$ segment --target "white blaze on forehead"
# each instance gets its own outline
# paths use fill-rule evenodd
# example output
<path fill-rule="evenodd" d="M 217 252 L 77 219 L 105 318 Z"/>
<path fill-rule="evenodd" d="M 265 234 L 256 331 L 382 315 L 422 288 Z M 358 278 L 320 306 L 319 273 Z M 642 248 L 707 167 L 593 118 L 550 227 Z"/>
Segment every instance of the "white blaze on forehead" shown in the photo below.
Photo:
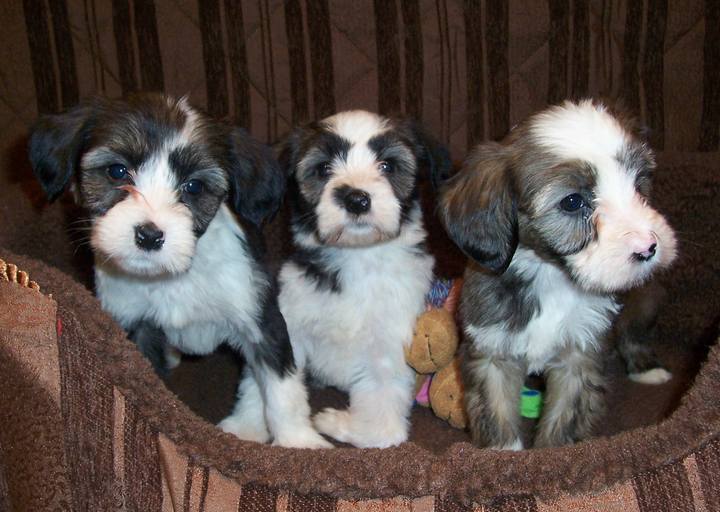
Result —
<path fill-rule="evenodd" d="M 336 175 L 358 174 L 377 169 L 378 155 L 367 144 L 372 138 L 389 130 L 390 128 L 388 120 L 376 114 L 367 111 L 356 110 L 341 112 L 324 120 L 330 127 L 332 132 L 348 141 L 351 145 L 346 156 L 342 159 L 337 159 L 333 163 Z M 379 178 L 380 174 L 374 172 L 369 175 L 365 174 L 364 179 L 373 180 Z M 355 186 L 362 186 L 358 182 Z"/>
<path fill-rule="evenodd" d="M 375 152 L 366 145 L 353 145 L 349 150 L 346 158 L 335 162 L 335 171 L 336 177 L 354 177 L 359 182 L 348 182 L 347 184 L 362 188 L 364 182 L 370 181 L 371 182 L 375 181 L 381 177 L 381 173 L 378 169 L 378 157 Z"/>
<path fill-rule="evenodd" d="M 568 103 L 539 114 L 533 121 L 531 128 L 534 142 L 551 153 L 564 159 L 586 162 L 596 170 L 596 186 L 594 191 L 598 201 L 611 201 L 616 204 L 627 203 L 636 193 L 635 185 L 636 169 L 625 167 L 619 159 L 632 140 L 630 135 L 617 120 L 603 107 L 594 106 L 591 101 L 584 101 L 578 104 Z"/>
<path fill-rule="evenodd" d="M 171 206 L 178 201 L 178 179 L 172 170 L 169 163 L 169 154 L 166 150 L 162 150 L 150 156 L 152 157 L 144 162 L 137 171 L 134 180 L 134 187 L 142 196 L 148 204 L 151 209 Z"/>
<path fill-rule="evenodd" d="M 567 159 L 582 159 L 593 163 L 608 159 L 612 159 L 629 143 L 629 135 L 619 122 L 602 107 L 595 106 L 589 101 L 585 101 L 578 104 L 567 103 L 561 106 L 547 110 L 534 118 L 531 127 L 533 139 L 537 144 L 548 149 L 554 154 Z"/>
<path fill-rule="evenodd" d="M 347 111 L 339 113 L 325 119 L 324 122 L 330 126 L 333 132 L 354 144 L 362 144 L 366 143 L 373 137 L 388 130 L 389 129 L 388 120 L 376 114 L 366 111 L 357 110 L 353 111 Z"/>
<path fill-rule="evenodd" d="M 186 115 L 185 121 L 181 129 L 170 138 L 142 164 L 135 178 L 135 187 L 150 200 L 149 194 L 153 195 L 153 202 L 158 200 L 158 204 L 170 204 L 177 201 L 179 194 L 178 189 L 180 182 L 170 165 L 169 158 L 173 151 L 196 140 L 196 134 L 200 121 L 200 115 L 187 103 L 187 99 L 183 97 L 178 104 L 179 109 Z"/>
<path fill-rule="evenodd" d="M 185 123 L 178 135 L 174 140 L 173 146 L 185 144 L 195 140 L 196 131 L 199 125 L 200 115 L 187 102 L 187 100 L 184 96 L 180 101 L 178 105 L 180 109 L 186 116 Z"/>
<path fill-rule="evenodd" d="M 592 218 L 598 235 L 581 251 L 567 257 L 574 280 L 585 289 L 613 293 L 641 283 L 656 269 L 669 265 L 675 259 L 676 245 L 674 233 L 662 216 L 649 206 L 636 187 L 637 172 L 646 164 L 638 155 L 638 150 L 643 150 L 619 121 L 602 108 L 596 107 L 590 102 L 583 102 L 577 105 L 567 104 L 542 113 L 533 118 L 529 127 L 533 144 L 540 147 L 541 151 L 560 159 L 590 166 L 594 172 L 594 183 L 592 192 L 593 208 Z M 655 257 L 642 263 L 634 256 L 655 243 Z"/>

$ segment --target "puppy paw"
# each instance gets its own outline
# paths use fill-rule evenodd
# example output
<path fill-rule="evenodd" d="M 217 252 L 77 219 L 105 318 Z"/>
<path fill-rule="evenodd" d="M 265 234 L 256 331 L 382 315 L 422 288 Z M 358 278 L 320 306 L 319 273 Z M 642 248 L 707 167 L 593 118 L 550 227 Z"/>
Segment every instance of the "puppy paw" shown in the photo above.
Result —
<path fill-rule="evenodd" d="M 259 442 L 260 443 L 267 443 L 270 439 L 270 435 L 264 423 L 261 425 L 257 422 L 254 423 L 247 420 L 247 416 L 243 416 L 231 415 L 220 422 L 217 426 L 226 432 L 234 435 L 243 440 Z"/>
<path fill-rule="evenodd" d="M 490 448 L 494 450 L 519 451 L 524 449 L 522 440 L 518 439 L 513 442 L 505 445 L 491 446 Z"/>
<path fill-rule="evenodd" d="M 313 420 L 316 429 L 320 432 L 343 442 L 347 442 L 351 432 L 351 420 L 349 412 L 330 408 L 326 408 L 315 416 Z"/>
<path fill-rule="evenodd" d="M 657 385 L 665 383 L 672 379 L 673 375 L 670 372 L 663 368 L 658 367 L 639 373 L 630 373 L 628 376 L 630 380 L 643 384 L 653 385 Z"/>
<path fill-rule="evenodd" d="M 407 429 L 401 425 L 390 425 L 390 421 L 383 425 L 379 425 L 370 420 L 362 422 L 356 418 L 348 411 L 342 411 L 335 409 L 327 408 L 316 415 L 313 420 L 314 424 L 318 431 L 342 442 L 348 443 L 360 448 L 385 448 L 398 445 L 406 440 L 408 434 Z"/>
<path fill-rule="evenodd" d="M 180 351 L 173 347 L 166 346 L 165 354 L 166 366 L 168 370 L 172 370 L 179 366 L 182 359 L 182 355 Z"/>
<path fill-rule="evenodd" d="M 335 447 L 312 428 L 303 428 L 301 429 L 294 429 L 292 433 L 280 434 L 273 439 L 273 445 L 294 448 L 325 449 L 331 449 Z"/>

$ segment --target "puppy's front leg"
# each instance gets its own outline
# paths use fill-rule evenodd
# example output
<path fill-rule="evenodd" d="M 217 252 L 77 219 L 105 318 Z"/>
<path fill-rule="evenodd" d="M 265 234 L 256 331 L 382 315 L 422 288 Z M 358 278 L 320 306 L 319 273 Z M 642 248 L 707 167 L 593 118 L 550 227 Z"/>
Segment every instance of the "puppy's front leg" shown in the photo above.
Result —
<path fill-rule="evenodd" d="M 137 348 L 151 363 L 157 375 L 164 381 L 170 376 L 170 366 L 166 356 L 168 351 L 167 337 L 162 329 L 147 321 L 141 320 L 132 327 L 128 329 L 128 336 L 135 344 Z"/>
<path fill-rule="evenodd" d="M 220 422 L 218 426 L 225 431 L 233 434 L 242 439 L 265 443 L 272 437 L 274 445 L 298 448 L 333 448 L 332 444 L 325 440 L 314 430 L 310 421 L 310 410 L 307 393 L 302 377 L 302 372 L 292 368 L 281 374 L 268 367 L 262 368 L 256 365 L 251 368 L 246 367 L 238 390 L 238 401 L 232 414 Z"/>
<path fill-rule="evenodd" d="M 604 411 L 603 398 L 605 387 L 605 380 L 601 370 L 601 354 L 593 350 L 583 351 L 576 347 L 570 347 L 560 352 L 550 365 L 546 371 L 546 397 L 535 443 L 536 448 L 571 444 L 590 436 L 595 423 Z"/>
<path fill-rule="evenodd" d="M 293 371 L 281 376 L 268 372 L 263 373 L 263 381 L 261 385 L 265 398 L 265 416 L 269 430 L 273 437 L 273 444 L 287 447 L 304 448 L 333 448 L 333 445 L 324 439 L 313 428 L 310 419 L 310 410 L 307 392 L 303 380 L 301 371 Z"/>
<path fill-rule="evenodd" d="M 219 424 L 220 428 L 241 438 L 264 442 L 271 436 L 275 445 L 298 448 L 330 448 L 334 447 L 313 429 L 310 419 L 310 408 L 302 370 L 296 366 L 284 319 L 273 296 L 267 296 L 260 323 L 264 328 L 261 341 L 247 341 L 236 346 L 245 356 L 247 366 L 240 384 L 238 402 L 233 413 Z"/>
<path fill-rule="evenodd" d="M 264 402 L 261 391 L 250 367 L 246 365 L 243 370 L 243 374 L 238 388 L 237 401 L 232 414 L 221 421 L 217 426 L 227 432 L 235 435 L 241 439 L 264 443 L 268 442 L 271 437 L 266 424 L 264 412 Z"/>
<path fill-rule="evenodd" d="M 390 365 L 383 369 L 381 364 L 379 368 L 370 368 L 362 372 L 362 377 L 350 387 L 350 407 L 346 410 L 326 408 L 315 416 L 314 423 L 319 431 L 336 439 L 361 448 L 373 447 L 382 448 L 398 445 L 408 439 L 410 410 L 412 406 L 413 372 L 407 364 L 398 369 Z"/>
<path fill-rule="evenodd" d="M 489 355 L 478 350 L 470 344 L 466 344 L 463 354 L 462 377 L 464 385 L 464 393 L 472 438 L 475 444 L 497 449 L 521 450 L 523 447 L 521 433 L 520 397 L 525 376 L 525 370 L 519 359 L 507 356 Z"/>

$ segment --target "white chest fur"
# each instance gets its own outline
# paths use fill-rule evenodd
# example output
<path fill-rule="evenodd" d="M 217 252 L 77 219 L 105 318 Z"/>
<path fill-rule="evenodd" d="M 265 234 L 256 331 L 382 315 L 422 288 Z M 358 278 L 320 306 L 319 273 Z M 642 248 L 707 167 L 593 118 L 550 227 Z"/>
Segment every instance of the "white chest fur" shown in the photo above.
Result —
<path fill-rule="evenodd" d="M 418 252 L 417 245 L 426 237 L 422 227 L 414 226 L 396 239 L 370 247 L 356 248 L 322 248 L 330 253 L 329 262 L 338 271 L 340 292 L 320 288 L 293 262 L 286 263 L 280 274 L 281 290 L 279 298 L 280 308 L 286 320 L 297 362 L 327 384 L 347 389 L 359 375 L 376 372 L 396 372 L 404 368 L 403 346 L 410 342 L 415 322 L 424 307 L 424 298 L 431 282 L 434 259 L 428 253 Z"/>
<path fill-rule="evenodd" d="M 583 351 L 597 349 L 602 338 L 610 328 L 614 317 L 620 307 L 613 296 L 591 293 L 580 288 L 560 269 L 541 260 L 531 250 L 519 248 L 511 265 L 522 276 L 531 280 L 527 292 L 537 296 L 539 303 L 539 309 L 522 330 L 515 332 L 509 330 L 502 324 L 483 326 L 467 325 L 465 331 L 477 345 L 493 351 L 502 347 L 503 352 L 525 360 L 528 365 L 528 373 L 542 372 L 550 360 L 563 346 L 576 345 Z"/>
<path fill-rule="evenodd" d="M 96 291 L 104 309 L 114 316 L 124 328 L 130 328 L 139 320 L 148 320 L 163 328 L 170 343 L 186 353 L 207 354 L 225 340 L 232 341 L 242 337 L 257 341 L 260 335 L 255 319 L 259 308 L 257 293 L 266 283 L 258 281 L 253 262 L 243 245 L 244 233 L 227 207 L 223 205 L 205 232 L 197 241 L 193 263 L 187 272 L 182 274 L 145 277 L 120 273 L 108 263 L 96 262 Z"/>

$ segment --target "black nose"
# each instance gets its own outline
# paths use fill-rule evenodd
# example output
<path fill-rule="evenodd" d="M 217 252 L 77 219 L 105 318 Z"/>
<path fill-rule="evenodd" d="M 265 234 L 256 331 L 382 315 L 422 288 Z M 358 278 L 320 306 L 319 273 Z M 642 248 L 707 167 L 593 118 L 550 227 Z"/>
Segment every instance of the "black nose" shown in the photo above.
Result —
<path fill-rule="evenodd" d="M 344 197 L 344 203 L 345 209 L 349 212 L 357 215 L 361 215 L 369 210 L 371 205 L 371 198 L 366 192 L 359 190 L 352 190 Z"/>
<path fill-rule="evenodd" d="M 150 223 L 140 225 L 135 227 L 135 243 L 140 248 L 147 251 L 160 250 L 164 243 L 164 235 L 163 231 L 159 230 L 155 224 Z"/>

